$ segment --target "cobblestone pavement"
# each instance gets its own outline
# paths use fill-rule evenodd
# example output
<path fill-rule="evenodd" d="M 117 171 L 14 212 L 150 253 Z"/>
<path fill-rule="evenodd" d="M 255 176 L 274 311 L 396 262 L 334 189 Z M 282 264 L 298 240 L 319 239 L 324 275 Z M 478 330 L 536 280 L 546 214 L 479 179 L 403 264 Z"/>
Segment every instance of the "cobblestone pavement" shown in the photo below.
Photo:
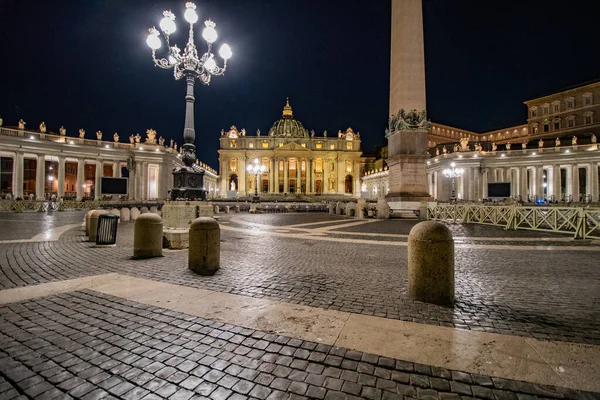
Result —
<path fill-rule="evenodd" d="M 80 223 L 84 214 L 80 212 L 56 212 L 47 213 L 29 212 L 24 213 L 0 212 L 0 240 L 29 239 L 38 234 L 57 227 L 70 224 Z"/>
<path fill-rule="evenodd" d="M 409 398 L 451 400 L 478 398 L 494 400 L 525 400 L 535 398 L 598 399 L 600 394 L 572 390 L 472 374 L 403 361 L 219 323 L 86 290 L 0 306 L 0 398 L 47 399 L 90 399 L 111 398 L 134 399 L 231 399 L 396 399 Z"/>
<path fill-rule="evenodd" d="M 407 247 L 344 242 L 298 239 L 270 235 L 267 228 L 242 231 L 222 230 L 221 256 L 222 268 L 214 277 L 200 277 L 187 270 L 187 251 L 165 251 L 165 257 L 148 260 L 131 260 L 133 223 L 120 223 L 118 246 L 114 248 L 93 248 L 86 242 L 82 231 L 75 229 L 64 234 L 58 242 L 0 244 L 0 289 L 110 272 L 117 272 L 176 284 L 349 312 L 473 330 L 582 343 L 600 344 L 600 271 L 597 267 L 597 251 L 516 251 L 511 248 L 495 250 L 460 247 L 456 248 L 456 305 L 450 309 L 412 300 L 407 295 Z M 277 227 L 284 230 L 286 225 L 340 219 L 321 214 L 286 214 L 280 215 L 239 215 L 222 218 L 222 222 L 235 223 L 236 218 L 268 224 L 278 221 Z M 497 234 L 519 236 L 521 232 L 507 232 L 490 227 Z M 367 224 L 375 228 L 379 222 Z"/>

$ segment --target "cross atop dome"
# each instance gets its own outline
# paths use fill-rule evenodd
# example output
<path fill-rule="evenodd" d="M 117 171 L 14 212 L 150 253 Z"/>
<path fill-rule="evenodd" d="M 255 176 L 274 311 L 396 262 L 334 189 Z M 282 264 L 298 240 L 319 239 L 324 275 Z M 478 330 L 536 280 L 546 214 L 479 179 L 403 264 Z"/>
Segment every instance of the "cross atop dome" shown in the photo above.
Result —
<path fill-rule="evenodd" d="M 293 118 L 293 115 L 292 108 L 289 103 L 289 97 L 286 97 L 286 104 L 283 109 L 283 114 L 282 112 L 283 117 L 288 117 Z"/>

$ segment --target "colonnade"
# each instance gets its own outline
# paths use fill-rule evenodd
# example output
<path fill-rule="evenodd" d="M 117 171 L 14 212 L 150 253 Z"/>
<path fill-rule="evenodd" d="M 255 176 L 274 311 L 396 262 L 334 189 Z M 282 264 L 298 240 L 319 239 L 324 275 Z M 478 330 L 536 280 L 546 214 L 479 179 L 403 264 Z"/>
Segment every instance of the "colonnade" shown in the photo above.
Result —
<path fill-rule="evenodd" d="M 85 166 L 91 164 L 95 166 L 95 170 L 93 178 L 94 190 L 94 199 L 100 199 L 102 194 L 101 183 L 104 172 L 104 166 L 107 164 L 112 166 L 112 177 L 122 177 L 122 168 L 128 161 L 118 159 L 112 160 L 93 160 L 83 157 L 73 157 L 26 153 L 17 151 L 11 154 L 3 153 L 3 157 L 9 157 L 13 158 L 12 169 L 12 197 L 17 198 L 24 198 L 24 180 L 25 176 L 24 169 L 25 159 L 36 159 L 35 182 L 35 199 L 40 200 L 45 199 L 47 194 L 56 194 L 57 198 L 65 198 L 65 193 L 73 192 L 66 187 L 66 173 L 67 163 L 77 163 L 75 191 L 77 200 L 82 200 L 86 193 Z M 147 200 L 158 198 L 165 198 L 167 190 L 172 187 L 172 180 L 169 169 L 159 163 L 144 161 L 133 161 L 133 168 L 129 170 L 128 192 L 131 199 Z M 52 179 L 56 179 L 56 187 L 46 192 L 46 183 L 49 177 L 46 168 L 46 162 L 56 163 L 58 168 L 52 168 Z M 55 186 L 52 180 L 50 185 Z M 213 183 L 213 189 L 217 189 Z"/>
<path fill-rule="evenodd" d="M 511 197 L 524 200 L 545 199 L 553 201 L 573 201 L 577 202 L 582 200 L 596 202 L 600 201 L 599 183 L 599 172 L 600 164 L 597 160 L 584 163 L 557 163 L 517 166 L 488 166 L 484 168 L 467 164 L 463 165 L 457 164 L 457 168 L 462 168 L 465 172 L 455 180 L 456 195 L 459 200 L 478 201 L 488 198 L 488 183 L 503 182 L 511 183 Z M 442 167 L 428 172 L 427 176 L 430 194 L 439 201 L 446 201 L 450 199 L 451 191 L 451 179 L 443 176 Z"/>

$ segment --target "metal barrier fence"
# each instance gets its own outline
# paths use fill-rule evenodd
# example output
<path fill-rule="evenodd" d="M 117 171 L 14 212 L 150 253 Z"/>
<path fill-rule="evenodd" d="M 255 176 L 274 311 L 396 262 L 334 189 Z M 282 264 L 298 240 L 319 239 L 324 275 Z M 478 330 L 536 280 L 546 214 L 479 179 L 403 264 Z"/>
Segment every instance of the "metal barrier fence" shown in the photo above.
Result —
<path fill-rule="evenodd" d="M 591 238 L 600 239 L 600 208 L 569 207 L 529 206 L 508 205 L 504 206 L 489 206 L 470 204 L 459 205 L 440 204 L 428 209 L 427 219 L 468 223 L 484 224 L 504 227 L 505 229 L 542 231 L 572 234 L 577 239 L 584 239 Z"/>
<path fill-rule="evenodd" d="M 16 200 L 0 200 L 0 211 L 11 211 L 15 212 L 34 211 L 41 212 L 75 210 L 85 210 L 102 209 L 140 207 L 145 206 L 149 208 L 155 205 L 159 210 L 163 204 L 158 202 L 112 201 L 101 200 L 85 201 L 65 200 L 61 202 L 57 201 Z"/>

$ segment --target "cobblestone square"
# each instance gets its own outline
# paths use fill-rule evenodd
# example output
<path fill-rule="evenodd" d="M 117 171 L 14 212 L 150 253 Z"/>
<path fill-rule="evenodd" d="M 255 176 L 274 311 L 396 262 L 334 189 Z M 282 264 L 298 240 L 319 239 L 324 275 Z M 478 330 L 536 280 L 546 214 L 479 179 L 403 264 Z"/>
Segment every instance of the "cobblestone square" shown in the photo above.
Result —
<path fill-rule="evenodd" d="M 93 248 L 79 226 L 83 212 L 47 213 L 2 214 L 3 226 L 0 247 L 0 398 L 183 398 L 235 399 L 240 398 L 374 398 L 450 398 L 524 399 L 531 396 L 558 398 L 598 398 L 595 381 L 582 377 L 583 384 L 569 382 L 567 366 L 545 367 L 558 383 L 542 384 L 544 377 L 521 380 L 498 369 L 496 373 L 481 373 L 445 367 L 388 355 L 352 349 L 352 335 L 336 335 L 331 343 L 348 343 L 348 347 L 325 344 L 328 338 L 305 339 L 334 328 L 308 323 L 305 333 L 251 328 L 262 322 L 227 323 L 228 313 L 209 318 L 160 291 L 129 298 L 127 294 L 111 296 L 110 289 L 80 286 L 46 295 L 27 295 L 32 288 L 94 276 L 126 276 L 145 282 L 159 282 L 182 290 L 182 296 L 211 293 L 251 307 L 298 307 L 298 315 L 311 310 L 344 317 L 343 326 L 364 318 L 385 330 L 388 324 L 401 324 L 469 335 L 493 334 L 535 347 L 553 344 L 595 351 L 600 344 L 600 273 L 596 265 L 600 243 L 535 232 L 512 232 L 493 227 L 450 225 L 456 242 L 456 304 L 452 309 L 419 302 L 407 296 L 407 234 L 416 222 L 359 220 L 318 213 L 261 214 L 220 214 L 221 238 L 221 269 L 212 277 L 197 276 L 187 269 L 187 251 L 164 251 L 164 257 L 133 261 L 133 222 L 120 223 L 116 248 Z M 16 300 L 3 300 L 2 294 L 22 290 Z M 597 372 L 599 360 L 592 360 L 589 375 Z M 304 325 L 290 318 L 291 330 Z M 226 305 L 237 313 L 244 311 Z"/>

